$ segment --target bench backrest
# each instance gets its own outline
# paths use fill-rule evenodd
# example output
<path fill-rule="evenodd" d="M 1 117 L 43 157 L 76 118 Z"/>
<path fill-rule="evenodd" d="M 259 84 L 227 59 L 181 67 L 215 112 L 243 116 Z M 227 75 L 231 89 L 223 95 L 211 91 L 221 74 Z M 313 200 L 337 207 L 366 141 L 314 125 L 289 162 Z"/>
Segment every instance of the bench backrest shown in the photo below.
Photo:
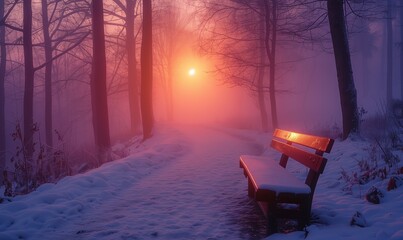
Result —
<path fill-rule="evenodd" d="M 307 177 L 305 183 L 310 186 L 313 194 L 320 174 L 323 173 L 327 160 L 323 155 L 326 151 L 327 154 L 331 151 L 334 141 L 333 139 L 304 134 L 278 129 L 276 129 L 273 134 L 273 139 L 270 146 L 282 153 L 280 161 L 280 166 L 286 167 L 288 159 L 291 158 L 301 163 L 310 169 Z"/>

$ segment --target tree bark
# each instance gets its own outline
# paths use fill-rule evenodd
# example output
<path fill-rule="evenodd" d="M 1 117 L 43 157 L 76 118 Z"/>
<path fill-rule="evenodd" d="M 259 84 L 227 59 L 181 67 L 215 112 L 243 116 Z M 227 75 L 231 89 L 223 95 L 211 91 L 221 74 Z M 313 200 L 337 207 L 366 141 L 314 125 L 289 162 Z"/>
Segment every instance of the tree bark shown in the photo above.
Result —
<path fill-rule="evenodd" d="M 6 63 L 7 53 L 6 55 L 5 34 L 5 26 L 2 24 L 0 24 L 0 186 L 3 182 L 3 172 L 6 167 L 6 155 L 5 157 L 6 149 L 6 142 L 5 125 L 6 121 L 5 116 L 5 83 Z M 0 2 L 0 19 L 3 19 L 5 12 L 5 1 Z"/>
<path fill-rule="evenodd" d="M 174 71 L 176 63 L 176 59 L 182 50 L 181 49 L 185 46 L 179 46 L 178 44 L 184 36 L 184 29 L 188 22 L 184 22 L 181 18 L 179 9 L 176 2 L 172 1 L 164 1 L 160 7 L 165 10 L 160 11 L 159 15 L 160 23 L 158 32 L 154 32 L 154 36 L 158 39 L 154 40 L 155 46 L 153 47 L 155 52 L 158 52 L 157 63 L 158 69 L 163 87 L 165 103 L 166 103 L 166 117 L 169 122 L 173 122 L 174 118 L 174 77 Z"/>
<path fill-rule="evenodd" d="M 153 129 L 154 122 L 153 109 L 152 92 L 153 82 L 153 70 L 152 47 L 152 0 L 143 0 L 143 30 L 141 50 L 141 111 L 142 115 L 143 135 L 143 141 L 151 137 Z"/>
<path fill-rule="evenodd" d="M 274 129 L 278 127 L 278 118 L 277 114 L 276 93 L 275 83 L 276 67 L 276 55 L 277 33 L 277 0 L 270 0 L 272 6 L 269 6 L 268 0 L 264 1 L 265 6 L 265 10 L 266 38 L 265 37 L 266 50 L 269 62 L 269 79 L 270 77 L 269 86 L 269 91 L 271 111 L 272 121 L 272 126 Z"/>
<path fill-rule="evenodd" d="M 169 42 L 169 46 L 167 58 L 167 96 L 168 94 L 167 101 L 167 113 L 168 121 L 171 122 L 173 121 L 173 114 L 174 110 L 173 99 L 173 77 L 174 59 L 173 54 L 174 48 L 173 43 L 174 39 L 170 36 L 169 35 L 170 40 L 168 40 Z"/>
<path fill-rule="evenodd" d="M 23 106 L 24 112 L 24 145 L 25 155 L 28 161 L 31 161 L 34 149 L 33 142 L 34 125 L 33 122 L 33 101 L 34 79 L 33 57 L 32 34 L 32 0 L 23 0 L 23 46 L 24 52 L 25 82 Z"/>
<path fill-rule="evenodd" d="M 403 100 L 403 1 L 400 1 L 400 6 L 399 4 L 400 10 L 400 99 Z"/>
<path fill-rule="evenodd" d="M 91 84 L 91 94 L 93 117 L 93 123 L 95 143 L 97 149 L 99 165 L 108 160 L 108 153 L 110 146 L 109 124 L 107 96 L 106 79 L 106 66 L 105 43 L 103 8 L 103 0 L 92 0 L 92 9 L 93 47 L 93 60 Z"/>
<path fill-rule="evenodd" d="M 126 44 L 127 52 L 128 68 L 129 102 L 130 114 L 131 130 L 132 134 L 137 134 L 140 130 L 141 117 L 140 114 L 139 86 L 137 76 L 136 46 L 136 40 L 134 31 L 135 23 L 134 25 L 135 17 L 135 8 L 137 0 L 127 0 L 126 3 Z"/>
<path fill-rule="evenodd" d="M 391 0 L 387 0 L 387 15 L 386 24 L 387 24 L 386 28 L 387 34 L 387 74 L 387 89 L 386 96 L 387 112 L 389 115 L 392 105 L 392 93 L 393 71 L 393 39 L 392 18 L 392 2 Z"/>
<path fill-rule="evenodd" d="M 43 32 L 44 40 L 45 62 L 46 63 L 45 70 L 45 134 L 47 150 L 48 152 L 52 151 L 53 145 L 53 124 L 52 111 L 53 113 L 52 106 L 52 68 L 53 64 L 52 55 L 52 47 L 51 38 L 49 33 L 49 29 L 50 25 L 48 15 L 48 0 L 41 0 L 42 8 L 42 14 Z"/>
<path fill-rule="evenodd" d="M 403 101 L 403 1 L 400 1 L 400 37 L 400 75 L 401 93 L 401 98 Z"/>
<path fill-rule="evenodd" d="M 343 125 L 343 139 L 346 139 L 350 133 L 358 132 L 359 128 L 359 123 L 357 105 L 357 95 L 354 83 L 348 40 L 343 6 L 344 4 L 344 0 L 327 0 L 328 16 L 333 46 L 336 66 L 339 91 L 341 105 Z"/>
<path fill-rule="evenodd" d="M 258 71 L 258 80 L 257 84 L 258 100 L 262 129 L 265 132 L 269 131 L 268 130 L 268 116 L 266 106 L 265 93 L 264 86 L 264 82 L 266 63 L 266 59 L 267 57 L 264 50 L 265 48 L 265 21 L 264 17 L 260 17 L 259 21 L 260 25 L 260 31 L 261 31 L 259 43 L 260 45 L 259 51 L 260 65 Z"/>

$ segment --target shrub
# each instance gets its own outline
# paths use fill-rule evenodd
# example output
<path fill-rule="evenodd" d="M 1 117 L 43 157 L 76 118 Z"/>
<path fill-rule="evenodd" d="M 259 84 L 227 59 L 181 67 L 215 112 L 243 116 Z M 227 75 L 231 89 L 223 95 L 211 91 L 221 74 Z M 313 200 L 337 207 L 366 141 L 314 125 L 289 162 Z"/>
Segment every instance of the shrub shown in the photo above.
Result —
<path fill-rule="evenodd" d="M 13 163 L 14 167 L 13 171 L 7 171 L 3 172 L 5 189 L 4 196 L 13 196 L 21 194 L 26 194 L 34 190 L 43 183 L 54 182 L 63 177 L 71 174 L 71 172 L 64 149 L 63 139 L 60 134 L 56 131 L 58 141 L 61 143 L 57 148 L 51 149 L 43 144 L 38 136 L 37 142 L 33 141 L 33 146 L 31 146 L 34 150 L 33 156 L 30 159 L 27 155 L 26 150 L 28 146 L 24 146 L 24 137 L 19 123 L 17 123 L 14 131 L 11 136 L 15 144 L 15 151 L 11 159 L 11 163 Z M 34 137 L 39 134 L 39 129 L 36 123 L 33 127 L 34 133 Z"/>
<path fill-rule="evenodd" d="M 369 182 L 376 179 L 383 180 L 385 179 L 398 168 L 398 164 L 401 160 L 397 156 L 393 154 L 393 150 L 392 145 L 385 145 L 385 142 L 376 140 L 376 142 L 371 145 L 368 158 L 365 158 L 357 161 L 357 165 L 358 169 L 352 172 L 348 172 L 342 168 L 341 173 L 341 178 L 345 183 L 343 190 L 351 194 L 354 185 L 364 185 Z"/>

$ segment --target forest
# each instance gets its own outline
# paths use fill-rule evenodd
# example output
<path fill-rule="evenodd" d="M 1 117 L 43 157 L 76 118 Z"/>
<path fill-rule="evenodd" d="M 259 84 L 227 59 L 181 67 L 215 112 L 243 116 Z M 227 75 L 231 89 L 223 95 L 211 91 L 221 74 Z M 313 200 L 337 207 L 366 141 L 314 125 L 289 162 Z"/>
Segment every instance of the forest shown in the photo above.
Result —
<path fill-rule="evenodd" d="M 66 176 L 84 172 L 125 156 L 126 152 L 114 150 L 114 145 L 134 141 L 145 142 L 154 137 L 154 128 L 174 124 L 219 124 L 230 127 L 268 132 L 278 127 L 309 131 L 319 128 L 327 130 L 326 134 L 343 139 L 355 134 L 373 134 L 363 125 L 382 119 L 386 121 L 385 125 L 400 124 L 396 119 L 403 117 L 403 46 L 403 0 L 378 1 L 374 0 L 311 0 L 200 0 L 194 1 L 142 0 L 1 0 L 0 8 L 0 185 L 4 185 L 5 195 L 12 196 L 29 193 L 45 183 L 56 182 Z"/>

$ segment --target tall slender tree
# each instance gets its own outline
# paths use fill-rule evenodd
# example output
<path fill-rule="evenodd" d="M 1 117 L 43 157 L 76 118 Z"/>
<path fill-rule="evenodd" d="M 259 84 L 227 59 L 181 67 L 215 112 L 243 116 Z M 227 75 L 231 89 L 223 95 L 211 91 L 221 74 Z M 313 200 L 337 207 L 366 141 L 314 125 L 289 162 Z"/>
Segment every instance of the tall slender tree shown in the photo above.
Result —
<path fill-rule="evenodd" d="M 0 186 L 3 181 L 3 171 L 5 170 L 6 164 L 5 158 L 6 146 L 5 123 L 5 85 L 6 63 L 6 57 L 7 59 L 5 40 L 5 25 L 0 23 Z M 0 20 L 4 21 L 5 13 L 5 1 L 0 1 Z"/>
<path fill-rule="evenodd" d="M 33 56 L 32 29 L 32 0 L 23 0 L 23 38 L 24 60 L 25 79 L 23 107 L 24 111 L 24 149 L 26 156 L 27 160 L 32 160 L 32 156 L 34 151 L 33 140 L 34 129 L 33 110 L 34 77 Z"/>
<path fill-rule="evenodd" d="M 269 128 L 268 123 L 268 115 L 266 106 L 265 89 L 264 90 L 265 82 L 265 76 L 266 62 L 267 56 L 266 51 L 263 50 L 266 49 L 266 21 L 265 17 L 262 13 L 259 17 L 259 33 L 260 31 L 259 47 L 260 57 L 259 55 L 260 61 L 259 60 L 260 64 L 258 71 L 257 82 L 257 87 L 258 101 L 260 113 L 261 118 L 262 130 L 266 132 Z"/>
<path fill-rule="evenodd" d="M 53 146 L 53 134 L 52 105 L 52 62 L 53 64 L 52 57 L 52 48 L 51 37 L 49 32 L 50 24 L 48 14 L 48 0 L 41 0 L 42 14 L 42 19 L 44 43 L 45 59 L 45 124 L 46 128 L 45 133 L 46 143 L 49 152 Z"/>
<path fill-rule="evenodd" d="M 264 3 L 264 7 L 266 31 L 265 43 L 266 47 L 266 51 L 268 58 L 270 70 L 269 71 L 269 91 L 271 111 L 272 123 L 272 128 L 277 128 L 278 126 L 277 106 L 276 99 L 276 89 L 275 85 L 276 71 L 276 59 L 277 37 L 277 31 L 278 26 L 277 22 L 278 18 L 277 12 L 278 4 L 278 0 L 269 0 L 271 1 L 266 0 Z"/>
<path fill-rule="evenodd" d="M 387 41 L 386 39 L 387 51 L 387 67 L 386 74 L 387 84 L 386 88 L 387 90 L 386 95 L 386 99 L 387 111 L 389 114 L 392 102 L 392 95 L 393 73 L 393 38 L 392 17 L 392 0 L 387 0 L 387 8 L 386 25 Z"/>
<path fill-rule="evenodd" d="M 95 143 L 97 149 L 99 164 L 101 164 L 107 160 L 110 146 L 109 120 L 108 113 L 107 93 L 106 82 L 106 65 L 105 42 L 104 26 L 103 7 L 103 0 L 92 0 L 92 19 L 93 41 L 93 60 L 91 82 L 91 96 L 93 116 L 93 124 Z"/>
<path fill-rule="evenodd" d="M 329 23 L 333 46 L 336 66 L 339 91 L 342 112 L 343 128 L 343 139 L 346 139 L 350 133 L 358 132 L 359 128 L 359 124 L 357 104 L 357 95 L 354 81 L 347 32 L 344 11 L 344 0 L 327 0 L 327 6 Z"/>
<path fill-rule="evenodd" d="M 143 31 L 142 35 L 141 56 L 141 108 L 143 131 L 143 141 L 151 137 L 153 132 L 154 122 L 152 94 L 153 82 L 153 68 L 152 45 L 152 0 L 143 0 Z"/>
<path fill-rule="evenodd" d="M 85 23 L 86 17 L 77 17 L 84 12 L 88 12 L 89 9 L 79 9 L 70 12 L 67 10 L 73 3 L 69 2 L 63 3 L 59 0 L 41 0 L 42 20 L 43 47 L 45 59 L 44 63 L 34 68 L 35 71 L 45 67 L 45 73 L 44 77 L 45 85 L 45 134 L 46 144 L 48 148 L 48 153 L 53 147 L 53 119 L 52 115 L 53 111 L 52 84 L 52 75 L 54 64 L 54 60 L 69 52 L 76 47 L 89 35 L 88 28 Z M 74 1 L 74 7 L 80 6 L 81 5 L 80 1 Z M 69 21 L 74 18 L 75 21 L 69 26 Z"/>
<path fill-rule="evenodd" d="M 399 7 L 400 9 L 400 46 L 400 78 L 401 94 L 401 98 L 403 101 L 403 1 L 400 1 Z"/>
<path fill-rule="evenodd" d="M 126 0 L 126 47 L 127 51 L 128 73 L 129 98 L 130 114 L 131 130 L 132 134 L 138 133 L 140 129 L 141 118 L 140 111 L 139 84 L 139 80 L 137 77 L 137 72 L 136 45 L 135 22 L 136 15 L 135 14 L 135 8 L 137 4 L 137 0 Z"/>
<path fill-rule="evenodd" d="M 137 0 L 113 0 L 114 5 L 109 5 L 110 9 L 106 8 L 106 13 L 110 16 L 122 20 L 122 25 L 118 22 L 113 22 L 113 25 L 123 29 L 126 34 L 124 38 L 125 55 L 127 62 L 127 73 L 129 106 L 131 134 L 137 134 L 141 132 L 140 96 L 140 79 L 138 76 L 137 45 L 137 37 L 139 34 L 141 28 L 136 29 L 136 21 L 138 18 L 138 6 L 141 1 Z"/>

